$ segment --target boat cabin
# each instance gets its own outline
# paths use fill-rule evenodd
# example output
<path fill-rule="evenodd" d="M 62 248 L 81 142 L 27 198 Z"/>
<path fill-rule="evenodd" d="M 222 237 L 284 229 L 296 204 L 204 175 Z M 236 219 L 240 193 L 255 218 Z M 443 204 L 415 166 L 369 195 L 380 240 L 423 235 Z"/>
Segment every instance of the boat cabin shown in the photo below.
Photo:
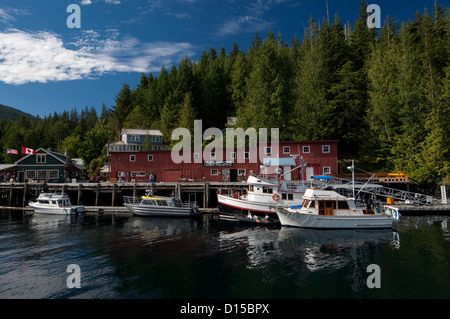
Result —
<path fill-rule="evenodd" d="M 372 209 L 363 209 L 356 206 L 354 199 L 343 196 L 334 191 L 308 188 L 305 193 L 301 209 L 303 212 L 308 213 L 321 215 L 334 216 L 356 214 L 358 215 L 363 214 L 372 214 L 374 213 Z"/>
<path fill-rule="evenodd" d="M 188 205 L 182 202 L 179 198 L 173 197 L 169 197 L 165 198 L 161 197 L 156 197 L 142 196 L 141 204 L 144 205 L 156 206 L 177 207 L 188 207 Z"/>
<path fill-rule="evenodd" d="M 55 196 L 51 195 L 41 194 L 41 196 L 37 199 L 37 203 L 44 205 L 46 205 L 58 207 L 70 207 L 71 205 L 70 199 L 67 195 L 63 196 L 59 195 Z"/>

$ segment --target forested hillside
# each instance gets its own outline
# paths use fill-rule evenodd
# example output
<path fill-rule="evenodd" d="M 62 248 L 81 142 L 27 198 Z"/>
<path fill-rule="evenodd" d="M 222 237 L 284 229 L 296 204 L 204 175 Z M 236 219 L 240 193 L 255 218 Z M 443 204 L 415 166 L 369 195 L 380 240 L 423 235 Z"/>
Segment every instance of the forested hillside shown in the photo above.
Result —
<path fill-rule="evenodd" d="M 7 119 L 16 120 L 21 116 L 27 117 L 30 118 L 35 118 L 30 114 L 28 114 L 14 108 L 0 104 L 0 120 L 5 120 Z"/>
<path fill-rule="evenodd" d="M 369 29 L 366 24 L 366 3 L 362 3 L 359 17 L 355 23 L 341 22 L 337 14 L 332 21 L 310 19 L 304 30 L 298 30 L 303 36 L 287 40 L 270 30 L 263 38 L 256 33 L 250 48 L 240 48 L 236 42 L 228 53 L 223 49 L 208 48 L 197 61 L 185 57 L 178 66 L 162 67 L 158 75 L 144 74 L 133 89 L 126 82 L 116 96 L 114 106 L 109 110 L 104 106 L 100 116 L 92 109 L 85 108 L 79 115 L 75 110 L 49 116 L 44 119 L 0 122 L 0 136 L 3 147 L 51 147 L 61 152 L 67 151 L 72 157 L 81 157 L 89 164 L 93 159 L 93 170 L 99 162 L 98 158 L 106 154 L 104 147 L 108 139 L 115 140 L 122 126 L 161 129 L 167 140 L 175 127 L 193 127 L 193 119 L 203 119 L 203 129 L 210 127 L 225 128 L 228 117 L 237 117 L 236 127 L 279 128 L 282 139 L 296 140 L 339 139 L 340 159 L 356 159 L 359 167 L 372 171 L 406 171 L 416 184 L 450 182 L 450 22 L 449 9 L 438 6 L 420 11 L 408 21 L 399 22 L 387 17 L 381 30 Z M 14 155 L 1 154 L 3 160 L 12 161 Z"/>

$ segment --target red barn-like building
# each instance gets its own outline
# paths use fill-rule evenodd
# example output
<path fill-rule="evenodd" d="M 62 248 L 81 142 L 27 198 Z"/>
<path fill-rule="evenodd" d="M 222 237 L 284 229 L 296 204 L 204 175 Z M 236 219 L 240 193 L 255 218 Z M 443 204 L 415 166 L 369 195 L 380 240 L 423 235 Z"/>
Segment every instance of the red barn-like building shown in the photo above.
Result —
<path fill-rule="evenodd" d="M 273 156 L 277 151 L 272 149 L 271 144 L 264 145 L 263 149 L 235 149 L 231 150 L 223 149 L 222 158 L 214 150 L 211 152 L 191 150 L 188 155 L 189 159 L 177 164 L 172 157 L 172 151 L 168 150 L 142 151 L 117 151 L 110 148 L 111 172 L 111 178 L 126 182 L 135 181 L 148 182 L 150 174 L 157 176 L 157 182 L 177 182 L 186 180 L 223 181 L 239 181 L 246 180 L 249 174 L 258 174 L 263 172 L 267 174 L 279 173 L 284 174 L 283 178 L 287 180 L 302 180 L 302 172 L 300 168 L 295 168 L 301 165 L 301 157 L 304 164 L 303 175 L 305 180 L 310 180 L 312 175 L 323 175 L 338 176 L 338 140 L 326 140 L 322 141 L 279 141 L 278 158 Z"/>

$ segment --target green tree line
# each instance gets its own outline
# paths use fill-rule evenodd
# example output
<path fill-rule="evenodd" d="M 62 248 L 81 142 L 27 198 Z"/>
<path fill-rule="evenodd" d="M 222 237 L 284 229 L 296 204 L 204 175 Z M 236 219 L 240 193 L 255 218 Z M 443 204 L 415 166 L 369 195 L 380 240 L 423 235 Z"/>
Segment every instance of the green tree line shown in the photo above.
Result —
<path fill-rule="evenodd" d="M 250 46 L 244 51 L 236 42 L 228 54 L 222 46 L 217 52 L 215 48 L 203 51 L 198 60 L 192 60 L 186 57 L 169 69 L 163 66 L 158 74 L 143 74 L 134 89 L 125 83 L 115 97 L 115 105 L 110 109 L 105 108 L 98 118 L 88 109 L 72 120 L 72 113 L 55 114 L 44 119 L 39 119 L 29 127 L 17 122 L 0 122 L 0 136 L 4 147 L 13 147 L 15 139 L 32 139 L 28 145 L 49 146 L 91 161 L 105 155 L 101 148 L 94 150 L 99 139 L 95 135 L 117 139 L 121 128 L 144 128 L 161 129 L 168 143 L 173 129 L 177 127 L 193 128 L 193 119 L 203 119 L 203 128 L 211 127 L 226 128 L 229 118 L 235 118 L 234 127 L 279 128 L 281 140 L 300 140 L 338 139 L 340 159 L 356 159 L 359 167 L 372 171 L 405 171 L 415 184 L 450 183 L 450 63 L 450 11 L 436 3 L 434 8 L 419 10 L 411 20 L 399 22 L 387 16 L 381 29 L 368 29 L 367 24 L 367 3 L 362 2 L 356 23 L 343 23 L 337 14 L 331 22 L 326 18 L 316 22 L 312 17 L 305 26 L 301 40 L 296 34 L 289 42 L 270 30 L 263 39 L 256 33 Z M 85 131 L 79 127 L 91 120 Z"/>

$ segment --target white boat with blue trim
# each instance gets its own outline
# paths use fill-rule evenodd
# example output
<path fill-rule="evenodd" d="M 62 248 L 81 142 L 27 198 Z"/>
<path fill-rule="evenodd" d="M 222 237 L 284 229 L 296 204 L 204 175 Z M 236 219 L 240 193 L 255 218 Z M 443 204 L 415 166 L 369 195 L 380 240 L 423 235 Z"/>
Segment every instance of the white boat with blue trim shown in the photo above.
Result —
<path fill-rule="evenodd" d="M 392 228 L 393 222 L 393 218 L 392 214 L 385 213 L 381 207 L 370 206 L 362 207 L 357 206 L 354 198 L 346 197 L 332 190 L 312 188 L 308 188 L 303 196 L 304 202 L 300 205 L 283 207 L 278 205 L 275 209 L 282 226 L 290 226 L 308 228 L 333 229 L 373 229 Z"/>

